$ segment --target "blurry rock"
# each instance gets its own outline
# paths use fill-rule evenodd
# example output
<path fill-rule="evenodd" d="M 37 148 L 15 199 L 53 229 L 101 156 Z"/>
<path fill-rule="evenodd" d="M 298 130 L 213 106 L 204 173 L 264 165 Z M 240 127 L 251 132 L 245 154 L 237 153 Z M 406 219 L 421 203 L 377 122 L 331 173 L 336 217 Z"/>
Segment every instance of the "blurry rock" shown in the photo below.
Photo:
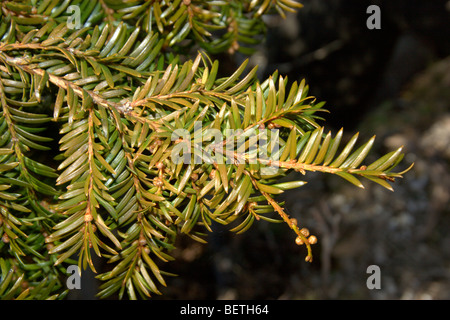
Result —
<path fill-rule="evenodd" d="M 426 131 L 423 137 L 420 142 L 420 146 L 424 149 L 425 154 L 429 157 L 434 155 L 438 155 L 443 158 L 450 159 L 450 114 L 444 114 L 442 118 L 432 125 L 429 130 Z"/>

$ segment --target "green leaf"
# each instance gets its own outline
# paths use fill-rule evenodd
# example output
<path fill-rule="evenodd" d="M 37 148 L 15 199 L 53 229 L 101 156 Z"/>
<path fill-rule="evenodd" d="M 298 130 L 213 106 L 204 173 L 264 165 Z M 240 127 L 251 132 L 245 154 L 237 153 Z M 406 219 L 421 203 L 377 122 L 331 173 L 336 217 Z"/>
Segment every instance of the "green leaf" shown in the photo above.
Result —
<path fill-rule="evenodd" d="M 276 187 L 272 185 L 265 185 L 259 182 L 256 182 L 256 185 L 258 189 L 264 192 L 271 194 L 280 194 L 284 192 L 281 188 Z"/>
<path fill-rule="evenodd" d="M 247 58 L 234 73 L 229 77 L 227 77 L 225 81 L 214 89 L 214 91 L 220 91 L 225 89 L 234 83 L 243 72 L 245 69 L 249 61 Z"/>
<path fill-rule="evenodd" d="M 107 66 L 100 64 L 100 67 L 104 76 L 105 76 L 106 81 L 108 84 L 110 88 L 114 88 L 114 82 L 112 74 Z"/>
<path fill-rule="evenodd" d="M 342 151 L 340 155 L 329 165 L 332 167 L 338 167 L 343 163 L 350 153 L 355 143 L 358 138 L 358 133 L 353 136 Z"/>
<path fill-rule="evenodd" d="M 288 182 L 280 183 L 272 185 L 274 187 L 283 190 L 283 191 L 300 187 L 306 184 L 308 182 L 304 181 L 292 181 Z"/>
<path fill-rule="evenodd" d="M 350 174 L 346 172 L 338 172 L 335 174 L 345 179 L 355 185 L 363 189 L 364 189 L 364 187 L 360 181 L 357 178 Z"/>

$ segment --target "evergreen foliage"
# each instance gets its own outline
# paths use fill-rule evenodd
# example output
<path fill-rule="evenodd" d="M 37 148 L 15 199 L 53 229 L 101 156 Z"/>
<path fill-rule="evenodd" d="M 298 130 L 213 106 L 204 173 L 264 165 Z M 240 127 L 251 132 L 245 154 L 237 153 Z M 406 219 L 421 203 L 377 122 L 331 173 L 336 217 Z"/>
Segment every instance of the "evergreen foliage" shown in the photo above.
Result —
<path fill-rule="evenodd" d="M 303 181 L 279 182 L 287 173 L 314 171 L 335 174 L 362 188 L 360 178 L 367 178 L 391 190 L 390 182 L 404 174 L 392 171 L 404 157 L 400 148 L 367 165 L 362 164 L 374 142 L 373 138 L 356 148 L 357 133 L 344 146 L 342 129 L 334 135 L 318 123 L 325 104 L 308 95 L 308 87 L 304 81 L 289 84 L 286 78 L 275 73 L 263 82 L 257 80 L 255 68 L 245 73 L 248 59 L 228 77 L 219 77 L 219 61 L 210 57 L 220 52 L 251 54 L 253 46 L 263 39 L 265 27 L 262 16 L 270 12 L 293 12 L 302 5 L 292 0 L 213 1 L 179 0 L 172 1 L 114 0 L 22 0 L 1 2 L 0 45 L 0 262 L 1 271 L 0 294 L 1 299 L 61 299 L 67 295 L 65 268 L 70 264 L 78 264 L 81 270 L 94 267 L 92 254 L 106 259 L 111 266 L 109 271 L 97 274 L 102 283 L 98 296 L 103 298 L 116 294 L 133 299 L 159 294 L 168 274 L 160 269 L 161 263 L 173 260 L 170 254 L 177 236 L 182 233 L 204 243 L 213 222 L 232 226 L 231 230 L 238 233 L 246 231 L 255 220 L 283 221 L 294 231 L 298 244 L 305 244 L 307 251 L 306 261 L 312 261 L 311 246 L 317 239 L 286 214 L 276 196 L 284 191 L 304 185 Z M 203 152 L 190 154 L 187 163 L 175 163 L 172 158 L 182 147 Z M 211 128 L 220 131 L 225 140 L 212 142 Z M 272 138 L 279 138 L 279 149 L 271 143 Z M 256 139 L 266 142 L 253 149 Z M 77 7 L 81 15 L 78 21 L 74 17 Z M 187 136 L 172 137 L 179 132 L 187 132 Z M 223 145 L 236 146 L 231 152 Z M 239 137 L 248 139 L 239 145 Z M 197 130 L 196 123 L 201 123 L 201 130 Z M 262 148 L 267 156 L 260 156 Z"/>

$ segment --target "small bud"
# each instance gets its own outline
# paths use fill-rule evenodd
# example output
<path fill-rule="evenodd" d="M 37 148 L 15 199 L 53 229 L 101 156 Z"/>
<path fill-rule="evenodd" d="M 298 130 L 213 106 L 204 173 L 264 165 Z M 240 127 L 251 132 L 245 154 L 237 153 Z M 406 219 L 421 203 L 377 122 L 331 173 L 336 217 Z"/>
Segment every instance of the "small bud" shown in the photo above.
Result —
<path fill-rule="evenodd" d="M 9 241 L 10 241 L 8 236 L 5 232 L 2 237 L 2 241 L 5 243 L 9 243 Z"/>
<path fill-rule="evenodd" d="M 298 225 L 298 223 L 297 219 L 293 218 L 291 218 L 290 221 L 291 225 L 296 226 Z"/>
<path fill-rule="evenodd" d="M 310 236 L 308 235 L 310 234 L 308 229 L 307 228 L 303 228 L 299 231 L 306 237 Z"/>
<path fill-rule="evenodd" d="M 300 236 L 298 236 L 295 241 L 297 245 L 303 245 L 304 243 Z"/>
<path fill-rule="evenodd" d="M 29 285 L 28 281 L 23 281 L 21 285 L 22 289 L 26 289 L 30 286 Z"/>
<path fill-rule="evenodd" d="M 93 216 L 89 213 L 88 213 L 84 215 L 84 220 L 85 222 L 89 222 L 93 220 Z"/>
<path fill-rule="evenodd" d="M 198 180 L 199 177 L 197 173 L 192 173 L 191 177 L 190 177 L 193 182 L 194 180 L 194 182 Z"/>
<path fill-rule="evenodd" d="M 164 184 L 163 180 L 158 177 L 155 177 L 153 180 L 154 185 L 159 188 L 163 186 L 164 186 Z"/>
<path fill-rule="evenodd" d="M 308 238 L 308 242 L 311 244 L 316 244 L 317 242 L 317 237 L 316 237 L 313 235 L 312 235 Z"/>
<path fill-rule="evenodd" d="M 162 170 L 166 167 L 165 166 L 162 162 L 157 162 L 155 166 L 156 166 L 157 169 Z"/>

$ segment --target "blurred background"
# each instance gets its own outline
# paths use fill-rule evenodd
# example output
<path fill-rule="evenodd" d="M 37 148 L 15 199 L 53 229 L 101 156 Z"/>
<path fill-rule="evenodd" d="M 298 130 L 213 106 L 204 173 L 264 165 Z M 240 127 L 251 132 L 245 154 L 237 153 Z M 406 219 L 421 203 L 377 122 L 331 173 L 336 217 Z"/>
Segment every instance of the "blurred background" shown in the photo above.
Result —
<path fill-rule="evenodd" d="M 259 64 L 259 78 L 264 79 L 277 70 L 282 75 L 287 75 L 290 83 L 305 78 L 310 87 L 310 94 L 327 103 L 326 125 L 335 132 L 343 126 L 348 135 L 359 132 L 361 144 L 375 134 L 377 138 L 372 151 L 373 158 L 404 145 L 404 169 L 414 161 L 414 168 L 394 184 L 395 193 L 364 180 L 366 189 L 362 190 L 335 176 L 309 173 L 305 176 L 292 175 L 288 178 L 308 181 L 308 185 L 284 194 L 287 212 L 318 237 L 318 244 L 313 246 L 314 262 L 305 263 L 306 248 L 295 245 L 295 234 L 284 224 L 255 223 L 249 231 L 237 236 L 218 226 L 206 246 L 186 238 L 180 238 L 178 248 L 172 253 L 176 260 L 162 266 L 163 270 L 175 273 L 180 276 L 167 279 L 168 287 L 161 289 L 164 295 L 153 299 L 450 299 L 450 169 L 450 1 L 391 0 L 387 1 L 343 0 L 303 0 L 304 8 L 284 19 L 275 16 L 266 18 L 269 27 L 267 40 L 251 58 L 251 64 Z M 381 29 L 369 30 L 365 24 L 368 18 L 367 7 L 374 4 L 381 8 Z M 369 290 L 366 285 L 369 265 L 379 265 L 381 273 L 381 289 Z"/>

